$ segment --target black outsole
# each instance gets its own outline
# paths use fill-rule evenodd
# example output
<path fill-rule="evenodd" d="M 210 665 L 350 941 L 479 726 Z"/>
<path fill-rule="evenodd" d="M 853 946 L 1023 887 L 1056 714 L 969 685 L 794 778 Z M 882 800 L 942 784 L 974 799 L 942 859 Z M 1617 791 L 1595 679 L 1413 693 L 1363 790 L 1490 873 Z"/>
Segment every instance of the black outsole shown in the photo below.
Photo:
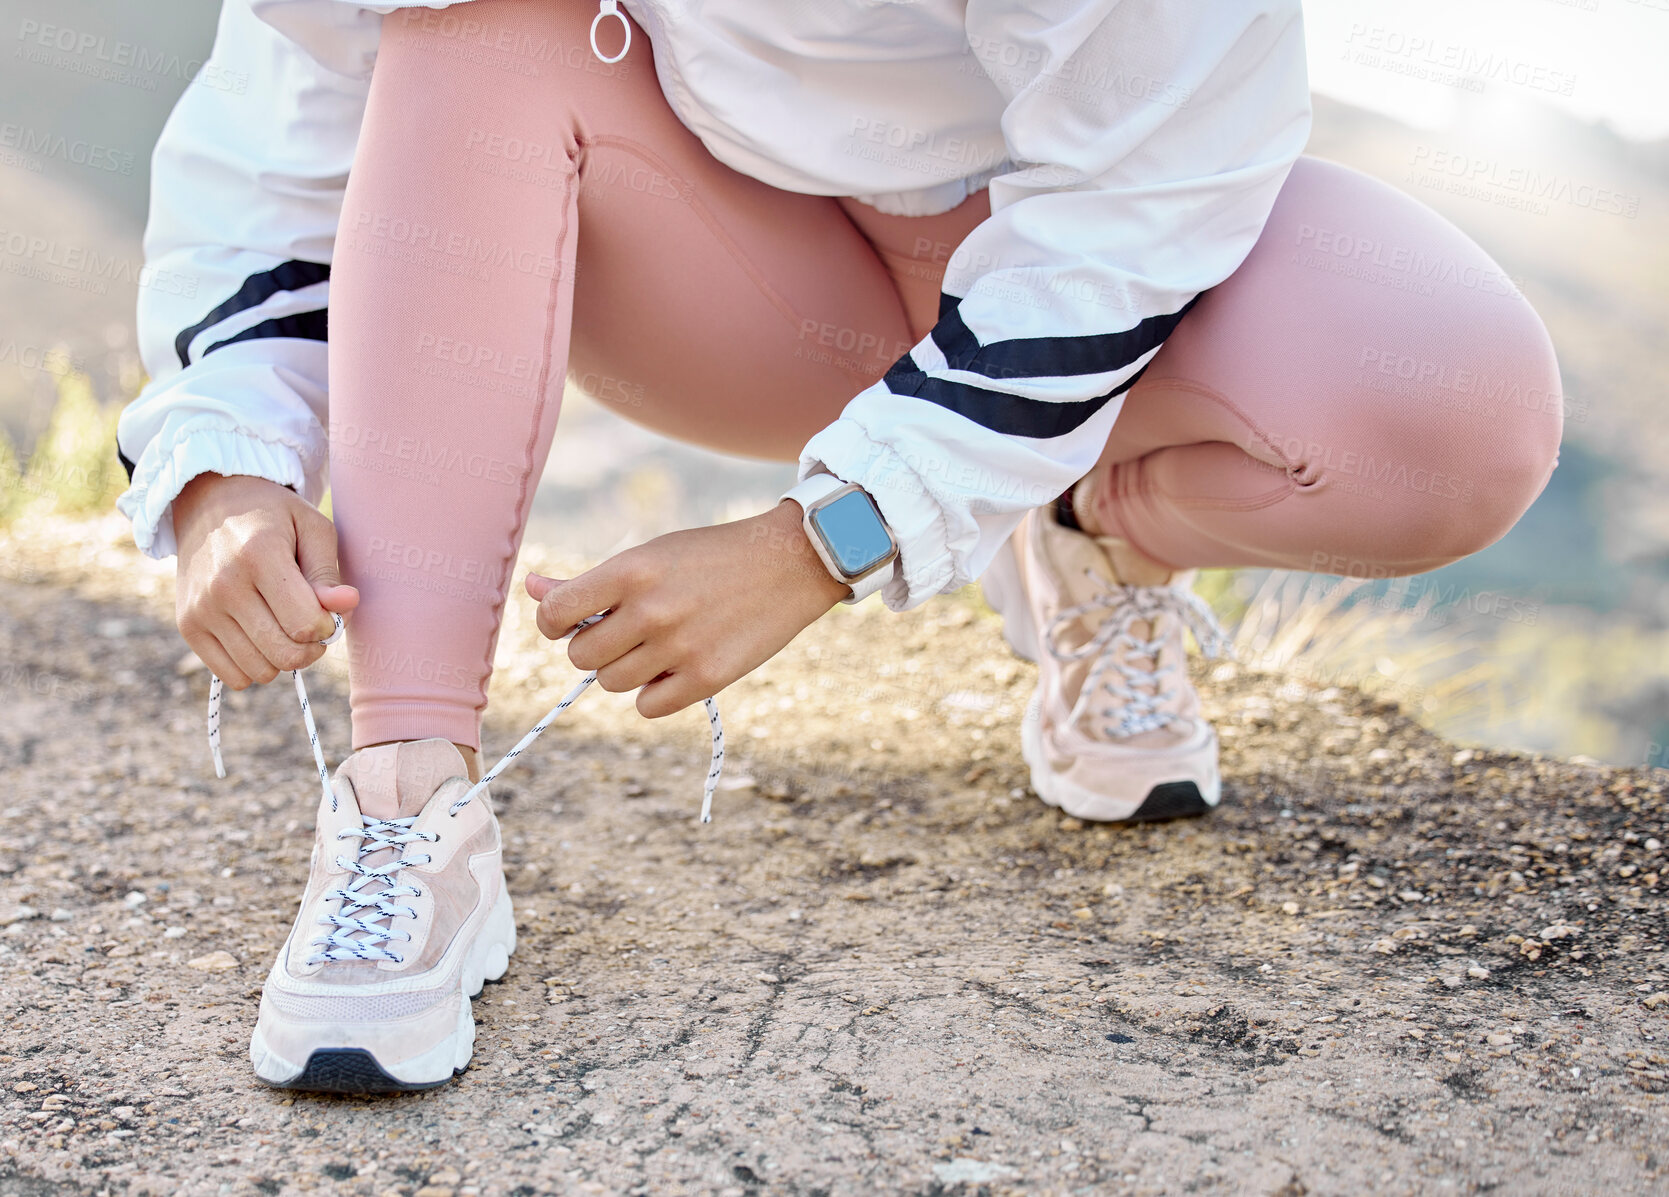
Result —
<path fill-rule="evenodd" d="M 351 1094 L 377 1094 L 428 1090 L 447 1083 L 451 1077 L 434 1082 L 412 1084 L 400 1081 L 383 1070 L 370 1052 L 362 1048 L 316 1049 L 310 1056 L 302 1073 L 292 1080 L 276 1087 L 309 1091 Z"/>
<path fill-rule="evenodd" d="M 1160 821 L 1201 815 L 1213 809 L 1204 799 L 1195 783 L 1188 781 L 1163 783 L 1150 790 L 1140 807 L 1124 821 L 1133 822 Z"/>

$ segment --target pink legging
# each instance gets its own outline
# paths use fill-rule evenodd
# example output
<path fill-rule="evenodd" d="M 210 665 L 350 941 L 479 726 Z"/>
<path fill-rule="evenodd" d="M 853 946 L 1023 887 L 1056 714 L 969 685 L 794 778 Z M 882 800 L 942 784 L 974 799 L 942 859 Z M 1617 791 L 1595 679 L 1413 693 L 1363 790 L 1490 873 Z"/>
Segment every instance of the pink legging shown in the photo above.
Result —
<path fill-rule="evenodd" d="M 491 660 L 520 538 L 554 431 L 565 377 L 624 416 L 677 438 L 734 453 L 787 460 L 932 325 L 946 258 L 989 210 L 983 192 L 942 216 L 890 217 L 855 201 L 783 192 L 719 164 L 678 120 L 662 96 L 642 30 L 619 65 L 596 62 L 586 42 L 593 6 L 578 0 L 477 0 L 464 10 L 403 10 L 387 17 L 339 232 L 330 309 L 331 479 L 344 575 L 363 595 L 349 632 L 354 745 L 435 736 L 477 746 Z M 1389 187 L 1335 165 L 1305 158 L 1293 170 L 1258 245 L 1235 275 L 1201 299 L 1127 397 L 1097 470 L 1095 515 L 1149 556 L 1174 566 L 1272 566 L 1373 576 L 1425 571 L 1478 550 L 1504 534 L 1542 489 L 1556 460 L 1562 418 L 1556 362 L 1542 323 L 1481 248 L 1428 209 Z"/>

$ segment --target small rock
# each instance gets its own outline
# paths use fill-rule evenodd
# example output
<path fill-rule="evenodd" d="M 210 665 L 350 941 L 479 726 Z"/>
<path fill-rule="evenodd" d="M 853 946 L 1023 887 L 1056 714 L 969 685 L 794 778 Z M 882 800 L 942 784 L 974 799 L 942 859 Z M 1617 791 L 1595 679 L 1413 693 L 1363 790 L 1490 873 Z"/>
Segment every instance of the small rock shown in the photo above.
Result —
<path fill-rule="evenodd" d="M 1669 1003 L 1669 991 L 1660 991 L 1647 996 L 1642 1000 L 1642 1004 L 1648 1009 L 1655 1009 Z"/>
<path fill-rule="evenodd" d="M 773 973 L 762 973 L 756 974 L 756 980 L 769 984 L 775 984 L 780 983 L 781 978 Z"/>
<path fill-rule="evenodd" d="M 1661 849 L 1663 845 L 1661 841 L 1654 837 L 1646 840 L 1643 845 L 1646 850 L 1655 852 Z"/>
<path fill-rule="evenodd" d="M 26 1093 L 35 1091 L 39 1088 L 35 1083 L 26 1081 L 15 1083 L 13 1087 L 14 1092 L 21 1093 Z"/>
<path fill-rule="evenodd" d="M 1505 1046 L 1513 1043 L 1514 1037 L 1510 1033 L 1500 1032 L 1493 1032 L 1486 1035 L 1486 1042 L 1492 1046 Z"/>
<path fill-rule="evenodd" d="M 1300 913 L 1300 908 L 1298 902 L 1290 901 L 1283 902 L 1281 909 L 1286 915 L 1295 916 Z"/>
<path fill-rule="evenodd" d="M 19 905 L 6 915 L 0 918 L 0 926 L 9 926 L 15 923 L 26 921 L 38 917 L 40 912 L 35 908 L 25 905 Z"/>
<path fill-rule="evenodd" d="M 1398 892 L 1397 896 L 1402 900 L 1406 902 L 1418 902 L 1423 900 L 1423 894 L 1419 891 L 1410 889 L 1406 889 Z"/>
<path fill-rule="evenodd" d="M 1441 982 L 1444 987 L 1448 989 L 1458 989 L 1462 987 L 1464 983 L 1463 978 L 1458 975 L 1441 977 Z"/>
<path fill-rule="evenodd" d="M 1072 916 L 1076 919 L 1081 920 L 1088 920 L 1093 918 L 1093 911 L 1087 907 L 1082 907 L 1072 910 Z"/>
<path fill-rule="evenodd" d="M 1486 980 L 1490 977 L 1490 972 L 1486 969 L 1478 965 L 1474 964 L 1468 967 L 1466 974 L 1468 978 L 1479 981 Z"/>
<path fill-rule="evenodd" d="M 1546 942 L 1576 937 L 1581 934 L 1580 928 L 1564 923 L 1554 923 L 1542 929 L 1539 934 L 1542 941 Z"/>
<path fill-rule="evenodd" d="M 184 937 L 187 933 L 185 928 L 180 926 L 170 926 L 164 930 L 163 935 L 164 939 L 176 939 Z"/>
<path fill-rule="evenodd" d="M 60 923 L 73 921 L 74 917 L 74 913 L 69 909 L 60 907 L 53 909 L 49 916 L 50 921 Z"/>
<path fill-rule="evenodd" d="M 148 896 L 142 892 L 138 891 L 131 891 L 124 896 L 124 903 L 130 907 L 137 907 L 148 901 Z"/>
<path fill-rule="evenodd" d="M 460 1183 L 461 1175 L 456 1171 L 450 1168 L 439 1169 L 428 1178 L 429 1185 L 439 1186 L 454 1187 Z"/>
<path fill-rule="evenodd" d="M 219 950 L 187 961 L 187 967 L 200 971 L 224 971 L 239 968 L 239 961 L 230 953 L 224 950 Z"/>

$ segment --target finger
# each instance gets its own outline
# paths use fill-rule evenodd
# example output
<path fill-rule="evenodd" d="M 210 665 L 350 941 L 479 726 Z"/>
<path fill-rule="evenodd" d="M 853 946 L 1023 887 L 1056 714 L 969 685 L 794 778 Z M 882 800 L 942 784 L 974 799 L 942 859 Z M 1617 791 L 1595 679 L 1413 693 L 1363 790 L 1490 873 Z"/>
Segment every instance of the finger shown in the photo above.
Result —
<path fill-rule="evenodd" d="M 316 641 L 300 643 L 289 634 L 270 608 L 258 587 L 243 592 L 226 614 L 236 623 L 253 646 L 274 669 L 285 670 L 305 668 L 322 655 L 323 649 Z M 335 623 L 327 614 L 323 617 L 330 621 L 331 631 Z"/>
<path fill-rule="evenodd" d="M 695 674 L 685 673 L 672 673 L 644 685 L 637 698 L 636 707 L 643 716 L 651 719 L 664 717 L 711 696 L 711 687 L 706 687 Z"/>
<path fill-rule="evenodd" d="M 295 519 L 297 566 L 302 577 L 313 591 L 316 603 L 326 612 L 342 614 L 355 608 L 359 600 L 358 589 L 342 584 L 339 567 L 337 536 L 334 523 L 320 513 L 310 510 Z M 329 636 L 334 629 L 334 621 L 321 612 L 313 621 L 318 632 L 298 639 L 321 640 Z"/>
<path fill-rule="evenodd" d="M 548 591 L 540 602 L 537 617 L 537 624 L 541 633 L 552 640 L 560 639 L 571 631 L 579 621 L 587 616 L 604 612 L 617 605 L 625 593 L 625 578 L 620 570 L 611 568 L 612 560 Z"/>
<path fill-rule="evenodd" d="M 262 563 L 255 576 L 255 588 L 258 596 L 285 637 L 294 644 L 302 645 L 315 643 L 324 639 L 334 630 L 334 621 L 330 613 L 322 606 L 316 593 L 296 563 L 279 560 Z M 245 623 L 244 628 L 261 645 L 261 637 L 253 635 L 254 629 Z"/>
<path fill-rule="evenodd" d="M 229 617 L 223 616 L 212 625 L 210 630 L 249 683 L 264 684 L 271 681 L 277 676 L 278 670 L 256 647 L 240 627 Z"/>
<path fill-rule="evenodd" d="M 599 670 L 638 648 L 646 639 L 644 626 L 629 609 L 614 611 L 599 621 L 589 625 L 573 635 L 568 646 L 568 658 L 578 668 L 584 670 Z"/>
<path fill-rule="evenodd" d="M 555 587 L 565 583 L 567 579 L 552 578 L 530 572 L 525 581 L 525 586 L 528 593 L 535 601 L 542 600 L 549 591 Z"/>
<path fill-rule="evenodd" d="M 252 684 L 250 678 L 234 662 L 218 640 L 211 634 L 203 632 L 186 639 L 188 645 L 204 663 L 213 675 L 235 690 L 247 689 Z"/>
<path fill-rule="evenodd" d="M 597 682 L 605 690 L 615 693 L 623 693 L 646 685 L 665 673 L 665 659 L 663 654 L 647 644 L 635 648 L 597 670 Z"/>

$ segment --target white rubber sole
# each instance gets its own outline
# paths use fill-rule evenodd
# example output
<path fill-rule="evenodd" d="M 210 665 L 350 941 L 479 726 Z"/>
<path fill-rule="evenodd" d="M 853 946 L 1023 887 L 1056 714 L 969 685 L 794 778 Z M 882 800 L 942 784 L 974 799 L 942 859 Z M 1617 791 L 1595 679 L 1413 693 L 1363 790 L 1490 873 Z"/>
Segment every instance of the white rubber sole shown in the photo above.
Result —
<path fill-rule="evenodd" d="M 1124 795 L 1111 795 L 1089 790 L 1051 769 L 1042 741 L 1039 693 L 1035 693 L 1026 708 L 1021 727 L 1021 755 L 1029 768 L 1032 788 L 1044 802 L 1078 819 L 1099 822 L 1120 822 L 1152 817 L 1168 817 L 1173 813 L 1202 813 L 1217 806 L 1221 797 L 1221 777 L 1218 765 L 1218 746 L 1214 729 L 1210 729 L 1209 765 L 1202 769 L 1179 766 L 1174 774 L 1149 778 L 1139 791 Z M 1152 815 L 1143 813 L 1151 798 L 1165 787 L 1193 785 L 1203 810 L 1197 811 L 1166 812 Z"/>
<path fill-rule="evenodd" d="M 317 1044 L 308 1059 L 299 1063 L 282 1058 L 267 1047 L 258 1024 L 251 1038 L 250 1055 L 258 1079 L 278 1087 L 321 1087 L 308 1083 L 304 1075 L 316 1072 L 312 1064 L 315 1053 L 359 1053 L 366 1058 L 370 1070 L 384 1075 L 392 1084 L 386 1088 L 426 1088 L 442 1083 L 466 1067 L 472 1057 L 476 1030 L 470 1001 L 481 994 L 486 982 L 503 978 L 516 945 L 516 931 L 511 899 L 503 888 L 459 972 L 459 1015 L 452 1032 L 420 1054 L 390 1065 L 352 1043 Z"/>

